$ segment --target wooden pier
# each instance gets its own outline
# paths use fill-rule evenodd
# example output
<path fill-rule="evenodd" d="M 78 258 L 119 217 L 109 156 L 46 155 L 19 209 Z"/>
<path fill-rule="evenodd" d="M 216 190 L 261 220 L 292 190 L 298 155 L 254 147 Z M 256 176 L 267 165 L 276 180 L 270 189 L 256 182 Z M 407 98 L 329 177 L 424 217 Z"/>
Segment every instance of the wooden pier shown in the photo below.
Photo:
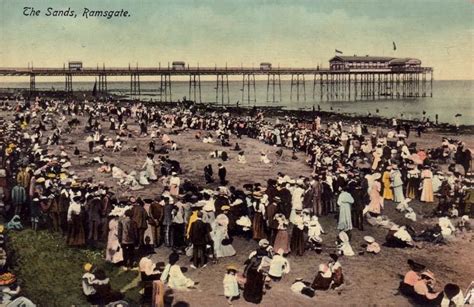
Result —
<path fill-rule="evenodd" d="M 45 78 L 57 76 L 65 76 L 65 92 L 73 93 L 73 77 L 92 76 L 98 78 L 98 93 L 104 94 L 108 93 L 107 78 L 113 76 L 130 76 L 130 97 L 137 97 L 141 96 L 140 78 L 144 76 L 157 76 L 157 91 L 161 101 L 172 101 L 172 77 L 179 76 L 189 76 L 189 98 L 202 103 L 201 76 L 216 76 L 216 96 L 215 102 L 222 105 L 230 104 L 229 85 L 229 76 L 242 76 L 242 103 L 252 104 L 257 102 L 256 85 L 256 76 L 266 76 L 267 81 L 266 92 L 266 102 L 277 102 L 282 101 L 282 76 L 291 79 L 290 101 L 305 101 L 307 97 L 307 85 L 312 85 L 312 97 L 321 101 L 393 99 L 425 97 L 432 97 L 433 89 L 433 68 L 420 66 L 421 62 L 413 62 L 414 59 L 397 59 L 368 57 L 336 57 L 330 60 L 330 68 L 274 68 L 268 63 L 259 67 L 192 67 L 188 66 L 148 67 L 121 68 L 113 67 L 90 68 L 86 67 L 72 68 L 32 68 L 0 68 L 0 76 L 30 76 L 30 93 L 37 92 L 36 83 L 38 77 Z M 365 64 L 359 65 L 360 59 L 365 60 Z"/>

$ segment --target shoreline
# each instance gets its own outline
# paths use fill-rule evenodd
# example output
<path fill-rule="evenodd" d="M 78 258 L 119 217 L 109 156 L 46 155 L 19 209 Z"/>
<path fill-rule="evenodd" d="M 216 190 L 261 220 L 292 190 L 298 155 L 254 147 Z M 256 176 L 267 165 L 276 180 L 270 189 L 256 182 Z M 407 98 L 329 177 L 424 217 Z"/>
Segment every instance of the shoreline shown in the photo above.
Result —
<path fill-rule="evenodd" d="M 291 109 L 286 106 L 248 106 L 226 105 L 217 105 L 214 103 L 195 103 L 191 101 L 182 102 L 159 102 L 136 99 L 131 99 L 126 95 L 111 94 L 107 95 L 93 96 L 90 91 L 77 91 L 70 95 L 62 91 L 42 91 L 37 93 L 39 97 L 51 99 L 52 98 L 68 100 L 82 99 L 102 101 L 106 100 L 116 103 L 129 103 L 140 102 L 147 106 L 154 105 L 158 105 L 166 108 L 170 108 L 178 106 L 184 103 L 192 103 L 189 105 L 195 105 L 199 111 L 224 112 L 230 112 L 241 116 L 254 114 L 252 113 L 263 111 L 266 117 L 296 117 L 312 122 L 317 115 L 326 120 L 352 122 L 359 121 L 363 124 L 373 127 L 374 126 L 379 126 L 382 122 L 385 127 L 391 127 L 391 118 L 375 115 L 365 115 L 353 113 L 348 113 L 332 111 L 324 111 L 301 109 Z M 436 124 L 430 121 L 429 131 L 458 135 L 474 134 L 474 124 L 470 125 L 460 125 L 456 128 L 455 124 L 440 122 Z M 0 100 L 15 99 L 22 97 L 31 99 L 28 90 L 17 90 L 12 93 L 7 92 L 3 89 L 0 89 Z M 423 121 L 414 119 L 396 119 L 401 123 L 407 123 L 413 126 L 425 123 Z"/>

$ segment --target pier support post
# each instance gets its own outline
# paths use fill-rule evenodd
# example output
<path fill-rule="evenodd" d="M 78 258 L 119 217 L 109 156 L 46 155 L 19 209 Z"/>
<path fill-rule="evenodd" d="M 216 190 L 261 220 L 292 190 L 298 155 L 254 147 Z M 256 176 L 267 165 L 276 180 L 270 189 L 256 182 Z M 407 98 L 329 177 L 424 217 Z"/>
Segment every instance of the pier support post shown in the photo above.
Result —
<path fill-rule="evenodd" d="M 296 101 L 300 101 L 300 96 L 304 96 L 303 97 L 306 102 L 305 82 L 305 79 L 304 74 L 296 73 L 297 74 L 292 74 L 291 81 L 290 100 L 293 101 L 293 88 L 296 87 Z"/>
<path fill-rule="evenodd" d="M 242 84 L 242 90 L 241 88 L 242 94 L 242 102 L 247 102 L 247 104 L 251 104 L 249 103 L 252 102 L 256 103 L 256 89 L 255 78 L 255 74 L 244 73 L 243 75 Z M 253 90 L 253 97 L 252 94 L 252 88 Z"/>
<path fill-rule="evenodd" d="M 267 76 L 267 86 L 266 101 L 275 103 L 276 102 L 281 101 L 281 83 L 280 74 L 270 73 Z M 271 95 L 270 92 L 270 87 L 271 89 Z M 277 97 L 277 92 L 279 93 Z M 271 96 L 271 101 L 270 99 Z M 278 99 L 279 96 L 279 101 Z"/>
<path fill-rule="evenodd" d="M 131 75 L 130 90 L 130 94 L 132 97 L 139 96 L 140 96 L 141 92 L 140 85 L 140 75 L 137 73 L 132 73 Z"/>
<path fill-rule="evenodd" d="M 193 99 L 194 102 L 198 102 L 200 103 L 202 102 L 201 93 L 201 83 L 200 74 L 190 74 L 189 85 L 189 99 Z"/>
<path fill-rule="evenodd" d="M 171 102 L 172 100 L 171 81 L 171 76 L 168 74 L 162 74 L 164 75 L 160 75 L 160 85 L 159 90 L 160 98 L 160 102 Z"/>
<path fill-rule="evenodd" d="M 347 99 L 350 100 L 351 100 L 351 73 L 348 73 L 347 76 Z"/>
<path fill-rule="evenodd" d="M 221 103 L 221 105 L 224 105 L 226 101 L 228 105 L 230 102 L 229 89 L 228 74 L 217 74 L 216 87 L 216 104 Z"/>
<path fill-rule="evenodd" d="M 34 94 L 36 92 L 35 79 L 35 74 L 30 74 L 30 95 Z"/>
<path fill-rule="evenodd" d="M 72 81 L 72 74 L 66 74 L 65 77 L 65 92 L 67 93 L 71 93 L 73 92 Z"/>
<path fill-rule="evenodd" d="M 317 79 L 318 75 L 315 72 L 313 82 L 313 101 L 315 98 L 316 93 L 316 89 Z"/>
<path fill-rule="evenodd" d="M 323 98 L 323 90 L 324 76 L 323 74 L 319 74 L 320 91 L 320 99 L 322 102 Z"/>
<path fill-rule="evenodd" d="M 103 74 L 99 74 L 98 79 L 98 92 L 101 94 L 106 95 L 107 93 L 107 76 L 104 72 Z"/>
<path fill-rule="evenodd" d="M 430 97 L 433 97 L 433 71 L 431 68 L 430 75 L 431 75 L 430 80 Z"/>

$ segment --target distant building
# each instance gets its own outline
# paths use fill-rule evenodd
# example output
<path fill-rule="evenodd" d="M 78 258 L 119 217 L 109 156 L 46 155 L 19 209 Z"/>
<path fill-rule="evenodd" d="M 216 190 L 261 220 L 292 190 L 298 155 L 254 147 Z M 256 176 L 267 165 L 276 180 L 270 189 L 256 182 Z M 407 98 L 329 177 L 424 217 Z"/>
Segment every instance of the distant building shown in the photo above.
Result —
<path fill-rule="evenodd" d="M 331 70 L 391 70 L 417 68 L 421 67 L 421 61 L 417 59 L 411 58 L 396 58 L 392 57 L 370 56 L 359 56 L 356 55 L 352 56 L 336 56 L 329 60 Z"/>
<path fill-rule="evenodd" d="M 82 70 L 83 66 L 82 62 L 80 61 L 69 61 L 68 66 L 69 70 Z"/>
<path fill-rule="evenodd" d="M 272 64 L 267 62 L 264 62 L 260 63 L 260 69 L 263 70 L 271 70 L 272 66 Z"/>
<path fill-rule="evenodd" d="M 172 69 L 175 70 L 184 70 L 185 68 L 185 62 L 181 61 L 176 61 L 172 62 Z"/>

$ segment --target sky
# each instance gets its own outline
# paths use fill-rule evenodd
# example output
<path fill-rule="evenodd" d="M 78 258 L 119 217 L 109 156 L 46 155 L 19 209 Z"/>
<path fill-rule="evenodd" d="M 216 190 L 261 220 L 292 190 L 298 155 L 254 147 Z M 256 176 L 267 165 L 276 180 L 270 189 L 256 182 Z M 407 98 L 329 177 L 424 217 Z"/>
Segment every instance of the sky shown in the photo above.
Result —
<path fill-rule="evenodd" d="M 98 65 L 125 67 L 129 65 L 146 67 L 162 65 L 167 66 L 170 61 L 181 60 L 191 65 L 210 66 L 257 66 L 261 62 L 269 62 L 282 67 L 303 67 L 328 66 L 328 61 L 334 54 L 335 49 L 341 50 L 345 55 L 371 55 L 420 58 L 424 66 L 434 67 L 436 79 L 474 79 L 473 57 L 474 27 L 474 0 L 397 0 L 309 1 L 205 0 L 199 1 L 163 0 L 95 0 L 68 1 L 44 0 L 40 1 L 0 0 L 0 67 L 25 67 L 32 63 L 36 67 L 61 67 L 70 60 L 81 60 L 87 68 Z M 93 10 L 128 10 L 130 17 L 108 19 L 101 17 L 82 17 L 84 7 Z M 54 10 L 75 10 L 77 18 L 44 16 L 49 6 Z M 23 16 L 24 7 L 32 7 L 41 11 L 40 16 Z M 397 46 L 397 51 L 392 48 L 393 40 Z"/>

